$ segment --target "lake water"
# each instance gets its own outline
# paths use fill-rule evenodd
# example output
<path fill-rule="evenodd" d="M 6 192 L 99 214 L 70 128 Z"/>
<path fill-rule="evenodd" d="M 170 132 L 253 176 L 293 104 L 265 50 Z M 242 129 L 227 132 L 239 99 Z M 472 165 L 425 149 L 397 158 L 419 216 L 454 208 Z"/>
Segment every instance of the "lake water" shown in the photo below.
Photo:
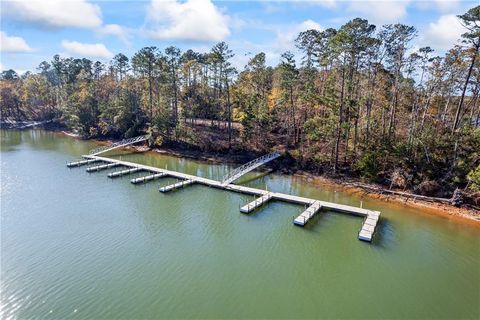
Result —
<path fill-rule="evenodd" d="M 430 319 L 480 318 L 480 227 L 372 199 L 363 199 L 363 207 L 381 211 L 382 215 L 374 242 L 370 244 L 356 239 L 363 219 L 354 216 L 323 211 L 304 228 L 294 226 L 291 219 L 303 210 L 303 206 L 273 202 L 249 215 L 239 213 L 239 206 L 253 200 L 250 196 L 195 185 L 167 194 L 158 193 L 158 188 L 176 180 L 166 178 L 135 187 L 129 179 L 146 174 L 140 173 L 117 179 L 108 179 L 105 175 L 115 169 L 88 174 L 83 167 L 68 169 L 64 164 L 88 152 L 96 144 L 41 130 L 1 132 L 1 318 L 87 319 L 192 318 L 388 318 Z M 246 185 L 358 206 L 362 200 L 356 196 L 313 184 L 301 178 L 275 174 L 252 173 L 238 182 Z M 126 160 L 218 179 L 229 169 L 225 166 L 208 164 L 153 153 L 130 154 L 116 152 L 115 156 Z"/>

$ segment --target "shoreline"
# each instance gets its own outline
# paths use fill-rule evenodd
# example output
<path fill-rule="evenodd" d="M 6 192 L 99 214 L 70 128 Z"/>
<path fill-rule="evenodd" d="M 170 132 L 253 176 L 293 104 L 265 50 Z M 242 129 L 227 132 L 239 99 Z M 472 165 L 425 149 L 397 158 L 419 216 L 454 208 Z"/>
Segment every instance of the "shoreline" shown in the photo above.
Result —
<path fill-rule="evenodd" d="M 301 173 L 296 175 L 307 179 L 307 181 L 312 180 L 314 184 L 328 187 L 363 198 L 378 200 L 400 208 L 405 207 L 419 210 L 423 214 L 439 216 L 452 220 L 473 225 L 480 227 L 480 212 L 473 209 L 462 207 L 456 207 L 452 205 L 425 201 L 397 195 L 384 194 L 359 187 L 344 184 L 344 182 L 333 179 L 320 176 L 316 176 L 309 173 Z"/>
<path fill-rule="evenodd" d="M 316 175 L 312 173 L 304 171 L 298 171 L 291 173 L 278 170 L 283 174 L 287 174 L 293 177 L 305 179 L 305 181 L 320 186 L 324 186 L 358 196 L 361 198 L 366 197 L 387 202 L 391 205 L 408 207 L 418 209 L 425 214 L 441 216 L 453 220 L 475 225 L 480 227 L 480 211 L 474 209 L 463 207 L 458 207 L 448 204 L 438 203 L 421 200 L 398 195 L 385 194 L 357 186 L 348 185 L 347 183 L 358 182 L 360 180 L 352 179 L 345 180 Z M 178 158 L 185 158 L 211 164 L 241 164 L 245 162 L 241 155 L 231 154 L 222 154 L 204 153 L 200 151 L 187 149 L 181 150 L 169 147 L 158 148 L 152 148 L 145 146 L 129 146 L 124 149 L 137 151 L 138 152 L 149 152 L 177 157 Z M 56 132 L 70 137 L 78 139 L 94 141 L 101 145 L 112 142 L 112 140 L 83 139 L 79 135 L 62 130 Z M 362 184 L 371 187 L 378 187 L 373 184 L 367 183 Z"/>

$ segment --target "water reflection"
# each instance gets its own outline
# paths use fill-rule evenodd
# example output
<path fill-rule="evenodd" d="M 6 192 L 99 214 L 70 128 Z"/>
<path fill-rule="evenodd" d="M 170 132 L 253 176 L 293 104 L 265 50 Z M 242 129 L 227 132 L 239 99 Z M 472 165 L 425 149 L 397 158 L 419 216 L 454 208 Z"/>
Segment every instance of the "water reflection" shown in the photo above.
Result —
<path fill-rule="evenodd" d="M 479 318 L 478 302 L 480 298 L 480 229 L 434 216 L 420 214 L 418 210 L 345 193 L 330 187 L 313 184 L 302 178 L 277 174 L 253 173 L 240 182 L 254 187 L 358 206 L 363 201 L 363 207 L 383 212 L 373 244 L 357 240 L 362 217 L 322 210 L 303 228 L 293 226 L 292 219 L 304 210 L 304 206 L 272 201 L 249 215 L 239 213 L 239 206 L 252 201 L 254 197 L 197 185 L 165 194 L 158 192 L 160 186 L 173 183 L 176 179 L 164 178 L 144 184 L 132 185 L 130 179 L 146 174 L 141 172 L 117 179 L 109 179 L 105 176 L 116 169 L 87 174 L 84 167 L 68 170 L 63 164 L 88 152 L 95 144 L 46 132 L 2 133 L 1 203 L 1 262 L 2 318 L 95 318 L 376 318 Z M 129 161 L 220 179 L 231 166 L 207 164 L 154 153 L 134 153 L 123 151 L 110 154 Z M 14 147 L 16 152 L 4 151 Z"/>

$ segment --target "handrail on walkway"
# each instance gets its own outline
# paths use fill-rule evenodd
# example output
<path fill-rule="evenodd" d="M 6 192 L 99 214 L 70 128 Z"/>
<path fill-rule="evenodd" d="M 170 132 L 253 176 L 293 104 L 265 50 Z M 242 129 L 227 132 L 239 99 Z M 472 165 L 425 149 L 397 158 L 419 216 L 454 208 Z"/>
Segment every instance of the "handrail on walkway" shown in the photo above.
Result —
<path fill-rule="evenodd" d="M 236 180 L 245 174 L 262 165 L 279 157 L 281 155 L 277 152 L 272 152 L 274 153 L 267 154 L 253 160 L 233 170 L 226 175 L 224 177 L 222 181 L 222 185 L 227 185 Z"/>
<path fill-rule="evenodd" d="M 144 136 L 139 136 L 127 139 L 122 140 L 114 143 L 110 145 L 104 146 L 99 147 L 92 150 L 90 150 L 89 155 L 98 155 L 98 154 L 124 146 L 128 145 L 147 140 L 149 137 L 149 135 L 142 135 Z"/>

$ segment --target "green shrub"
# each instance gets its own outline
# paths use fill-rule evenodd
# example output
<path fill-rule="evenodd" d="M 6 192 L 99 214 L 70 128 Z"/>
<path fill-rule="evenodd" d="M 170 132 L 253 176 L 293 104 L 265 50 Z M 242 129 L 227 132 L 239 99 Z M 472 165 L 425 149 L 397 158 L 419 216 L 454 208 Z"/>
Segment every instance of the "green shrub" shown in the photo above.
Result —
<path fill-rule="evenodd" d="M 367 152 L 363 154 L 363 155 L 358 161 L 356 165 L 357 169 L 360 171 L 362 176 L 370 180 L 376 180 L 379 169 L 376 153 L 372 152 Z"/>
<path fill-rule="evenodd" d="M 474 192 L 480 191 L 480 165 L 479 165 L 474 169 L 472 170 L 468 173 L 467 178 L 468 178 L 470 183 L 469 188 L 472 191 L 476 191 Z"/>

